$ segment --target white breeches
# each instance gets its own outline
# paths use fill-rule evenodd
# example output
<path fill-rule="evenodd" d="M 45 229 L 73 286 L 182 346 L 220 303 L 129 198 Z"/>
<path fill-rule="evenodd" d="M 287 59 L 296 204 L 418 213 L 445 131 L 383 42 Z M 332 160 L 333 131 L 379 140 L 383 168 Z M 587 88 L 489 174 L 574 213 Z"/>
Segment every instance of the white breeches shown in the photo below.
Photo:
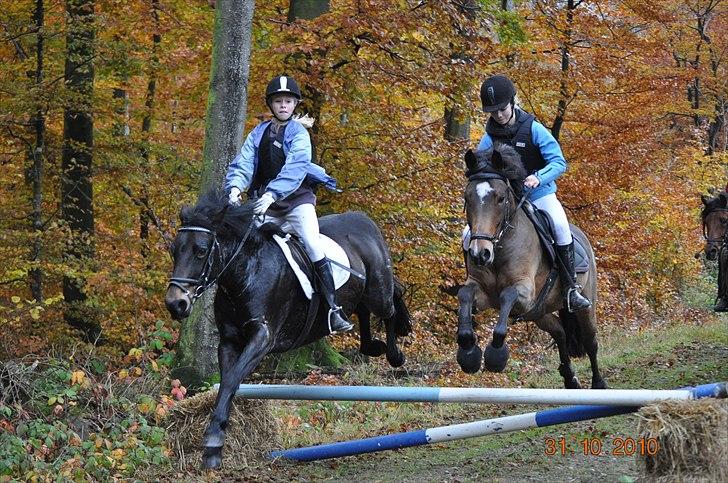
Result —
<path fill-rule="evenodd" d="M 531 202 L 538 208 L 548 213 L 552 219 L 554 226 L 554 236 L 557 245 L 563 246 L 572 243 L 572 236 L 566 214 L 561 204 L 554 193 L 552 193 Z"/>
<path fill-rule="evenodd" d="M 301 239 L 309 256 L 314 263 L 324 258 L 325 253 L 319 237 L 319 227 L 317 215 L 314 204 L 305 204 L 299 205 L 282 217 L 265 216 L 263 222 L 272 222 L 278 224 L 284 232 L 297 234 Z"/>

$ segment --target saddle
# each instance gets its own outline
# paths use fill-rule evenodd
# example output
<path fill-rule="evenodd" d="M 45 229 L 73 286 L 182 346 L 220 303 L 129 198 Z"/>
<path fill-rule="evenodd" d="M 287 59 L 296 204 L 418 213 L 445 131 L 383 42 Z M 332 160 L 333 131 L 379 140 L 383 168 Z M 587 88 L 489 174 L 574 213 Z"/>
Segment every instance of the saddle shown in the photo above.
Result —
<path fill-rule="evenodd" d="M 301 240 L 294 234 L 287 234 L 283 236 L 273 233 L 272 238 L 278 245 L 295 274 L 298 281 L 307 298 L 311 300 L 314 292 L 318 292 L 318 280 L 314 273 L 313 263 L 310 259 Z M 351 268 L 348 256 L 341 246 L 326 235 L 320 234 L 321 241 L 326 257 L 331 264 L 335 288 L 337 289 L 344 285 L 352 275 L 363 280 L 364 276 Z"/>
<path fill-rule="evenodd" d="M 557 266 L 556 254 L 554 237 L 553 222 L 549 214 L 546 212 L 537 208 L 531 203 L 524 204 L 524 211 L 538 233 L 542 246 L 546 252 L 552 266 Z M 576 233 L 572 229 L 572 237 L 574 241 L 575 261 L 575 268 L 577 273 L 585 273 L 589 271 L 589 262 L 585 247 L 586 241 L 581 235 Z"/>

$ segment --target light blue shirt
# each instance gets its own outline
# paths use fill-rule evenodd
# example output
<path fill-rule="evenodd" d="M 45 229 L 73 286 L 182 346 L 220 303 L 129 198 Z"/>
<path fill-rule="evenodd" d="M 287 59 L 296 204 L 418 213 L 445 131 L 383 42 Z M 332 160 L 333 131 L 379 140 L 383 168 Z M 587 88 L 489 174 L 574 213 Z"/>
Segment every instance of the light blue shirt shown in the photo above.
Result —
<path fill-rule="evenodd" d="M 533 173 L 539 180 L 539 185 L 530 193 L 529 200 L 533 201 L 549 194 L 556 192 L 557 188 L 555 180 L 563 174 L 567 168 L 567 163 L 558 142 L 548 130 L 540 123 L 534 120 L 531 127 L 531 134 L 533 143 L 538 147 L 546 163 L 544 167 Z M 492 138 L 486 133 L 481 140 L 478 146 L 478 150 L 486 149 L 490 148 L 493 144 Z"/>
<path fill-rule="evenodd" d="M 284 199 L 298 189 L 307 176 L 312 184 L 322 183 L 326 188 L 333 191 L 337 190 L 337 184 L 335 179 L 327 174 L 324 168 L 312 162 L 312 151 L 310 137 L 305 127 L 296 120 L 290 120 L 287 125 L 284 133 L 283 150 L 286 157 L 285 163 L 280 172 L 266 187 L 266 191 L 272 193 L 276 200 Z M 239 153 L 229 165 L 225 179 L 224 188 L 227 193 L 235 186 L 243 192 L 249 188 L 259 160 L 259 147 L 262 136 L 271 121 L 265 121 L 256 126 L 248 135 Z"/>

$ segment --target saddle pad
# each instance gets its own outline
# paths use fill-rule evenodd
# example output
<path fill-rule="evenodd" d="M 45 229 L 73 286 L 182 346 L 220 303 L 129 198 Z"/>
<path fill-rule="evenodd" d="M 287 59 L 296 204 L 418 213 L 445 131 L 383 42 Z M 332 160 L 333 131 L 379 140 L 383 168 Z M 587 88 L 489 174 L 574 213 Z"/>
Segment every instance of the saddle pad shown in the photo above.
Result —
<path fill-rule="evenodd" d="M 581 239 L 572 231 L 572 237 L 574 241 L 575 255 L 575 269 L 577 273 L 586 273 L 589 269 L 589 263 L 584 245 L 585 241 Z M 544 247 L 552 264 L 555 263 L 555 251 L 552 244 L 546 242 L 546 240 L 537 226 L 537 231 L 543 247 Z M 470 242 L 470 229 L 467 225 L 463 228 L 462 239 L 462 244 L 464 252 L 468 250 Z"/>
<path fill-rule="evenodd" d="M 298 263 L 294 258 L 288 243 L 291 238 L 290 233 L 283 237 L 274 234 L 272 237 L 281 249 L 284 254 L 286 259 L 293 270 L 307 298 L 311 299 L 314 291 L 312 282 L 307 275 L 300 267 Z M 326 235 L 320 234 L 321 245 L 324 250 L 326 258 L 339 263 L 347 267 L 351 267 L 348 257 L 342 247 Z M 346 283 L 350 277 L 350 273 L 334 264 L 329 264 L 331 265 L 335 288 L 338 289 Z"/>

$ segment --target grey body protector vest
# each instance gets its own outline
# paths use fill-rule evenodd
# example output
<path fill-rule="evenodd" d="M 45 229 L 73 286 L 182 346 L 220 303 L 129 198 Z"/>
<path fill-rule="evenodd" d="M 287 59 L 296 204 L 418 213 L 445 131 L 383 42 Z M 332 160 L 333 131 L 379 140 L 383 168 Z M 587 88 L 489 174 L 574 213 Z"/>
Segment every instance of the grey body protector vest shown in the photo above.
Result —
<path fill-rule="evenodd" d="M 509 144 L 518 152 L 521 157 L 522 162 L 528 173 L 530 174 L 544 167 L 546 163 L 538 146 L 533 143 L 531 130 L 535 117 L 531 114 L 520 109 L 516 108 L 516 120 L 514 124 L 510 126 L 504 127 L 500 125 L 491 117 L 486 124 L 486 133 L 489 134 L 493 141 L 498 141 Z"/>

